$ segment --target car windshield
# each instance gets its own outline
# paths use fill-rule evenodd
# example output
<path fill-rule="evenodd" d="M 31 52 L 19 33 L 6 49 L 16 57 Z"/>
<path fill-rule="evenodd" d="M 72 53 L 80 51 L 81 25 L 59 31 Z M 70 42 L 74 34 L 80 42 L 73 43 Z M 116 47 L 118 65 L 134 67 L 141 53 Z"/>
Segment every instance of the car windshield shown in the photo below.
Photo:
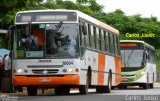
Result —
<path fill-rule="evenodd" d="M 141 67 L 142 65 L 143 55 L 143 51 L 145 50 L 121 50 L 122 65 L 122 67 L 128 68 L 129 67 L 136 67 L 134 68 L 138 67 Z"/>
<path fill-rule="evenodd" d="M 14 39 L 16 43 L 15 44 L 16 52 L 15 57 L 18 58 L 40 58 L 44 57 L 49 58 L 71 58 L 78 57 L 79 53 L 78 52 L 78 42 L 77 33 L 78 29 L 77 28 L 77 24 L 71 24 L 60 22 L 59 23 L 49 24 L 40 24 L 22 25 L 18 25 L 16 31 Z"/>

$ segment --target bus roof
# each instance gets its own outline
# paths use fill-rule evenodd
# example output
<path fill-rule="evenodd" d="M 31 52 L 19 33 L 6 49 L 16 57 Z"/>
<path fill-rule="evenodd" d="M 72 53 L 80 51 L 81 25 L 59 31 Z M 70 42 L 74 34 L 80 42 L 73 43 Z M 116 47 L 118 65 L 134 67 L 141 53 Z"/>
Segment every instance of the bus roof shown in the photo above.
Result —
<path fill-rule="evenodd" d="M 39 12 L 73 12 L 77 13 L 78 17 L 79 17 L 89 22 L 93 22 L 92 23 L 101 27 L 112 33 L 119 34 L 119 31 L 116 29 L 107 24 L 100 21 L 82 12 L 77 10 L 72 10 L 62 9 L 58 9 L 52 10 L 54 9 L 49 9 L 47 10 L 33 10 L 23 11 L 17 12 L 16 16 L 20 13 L 24 13 Z"/>
<path fill-rule="evenodd" d="M 126 42 L 127 43 L 128 42 L 141 43 L 145 45 L 145 46 L 151 48 L 149 49 L 155 50 L 155 48 L 151 45 L 143 41 L 139 40 L 120 40 L 120 44 L 122 42 Z"/>

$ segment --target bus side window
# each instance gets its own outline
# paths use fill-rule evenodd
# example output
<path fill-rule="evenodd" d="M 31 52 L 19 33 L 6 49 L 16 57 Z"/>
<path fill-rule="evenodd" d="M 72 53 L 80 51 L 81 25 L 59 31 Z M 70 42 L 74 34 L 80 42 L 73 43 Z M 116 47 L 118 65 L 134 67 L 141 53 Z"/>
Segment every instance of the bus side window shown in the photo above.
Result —
<path fill-rule="evenodd" d="M 148 60 L 148 57 L 149 55 L 147 51 L 144 51 L 143 53 L 142 66 L 145 66 Z"/>
<path fill-rule="evenodd" d="M 94 43 L 93 41 L 94 45 L 94 49 L 96 49 L 97 45 L 96 40 L 96 28 L 97 27 L 93 26 L 93 37 Z"/>
<path fill-rule="evenodd" d="M 101 48 L 103 52 L 105 52 L 105 48 L 106 44 L 105 41 L 105 34 L 106 34 L 104 30 L 101 30 Z"/>
<path fill-rule="evenodd" d="M 108 53 L 110 53 L 110 42 L 109 33 L 105 31 L 104 30 L 105 36 L 104 34 L 105 44 L 105 51 Z"/>
<path fill-rule="evenodd" d="M 83 32 L 84 28 L 83 29 L 84 22 L 80 20 L 79 23 L 79 30 L 81 43 L 82 46 L 86 46 L 86 37 L 84 33 L 83 34 L 84 30 Z"/>
<path fill-rule="evenodd" d="M 94 28 L 92 24 L 91 26 L 91 48 L 94 49 L 95 49 L 95 45 L 94 36 Z"/>
<path fill-rule="evenodd" d="M 88 24 L 88 34 L 89 40 L 88 38 L 89 43 L 88 45 L 90 49 L 91 47 L 91 42 L 92 44 L 91 39 L 91 26 L 92 25 Z"/>
<path fill-rule="evenodd" d="M 100 47 L 99 39 L 100 41 L 99 36 L 99 28 L 96 28 L 95 41 L 96 39 L 96 50 L 100 50 L 100 48 L 99 45 Z"/>
<path fill-rule="evenodd" d="M 86 46 L 86 47 L 90 48 L 90 43 L 89 36 L 90 38 L 89 31 L 89 27 L 87 23 L 84 23 L 86 28 L 84 29 L 88 32 L 84 32 L 87 34 L 83 34 L 85 38 Z"/>

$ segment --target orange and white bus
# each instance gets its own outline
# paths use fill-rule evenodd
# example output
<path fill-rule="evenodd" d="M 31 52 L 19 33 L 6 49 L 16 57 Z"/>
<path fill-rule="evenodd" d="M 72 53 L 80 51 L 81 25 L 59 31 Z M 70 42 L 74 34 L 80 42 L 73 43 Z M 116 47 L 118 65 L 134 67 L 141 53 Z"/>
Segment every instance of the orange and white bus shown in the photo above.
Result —
<path fill-rule="evenodd" d="M 14 33 L 14 39 L 13 61 L 12 65 L 13 71 L 13 82 L 14 86 L 27 87 L 28 95 L 36 95 L 38 87 L 54 88 L 57 95 L 65 94 L 69 94 L 71 88 L 78 88 L 81 94 L 88 94 L 88 88 L 92 87 L 96 88 L 96 92 L 101 93 L 109 93 L 111 90 L 111 86 L 115 86 L 121 83 L 121 66 L 119 38 L 119 31 L 112 27 L 88 15 L 76 10 L 33 10 L 31 11 L 22 11 L 17 13 L 15 18 L 15 22 Z M 33 50 L 26 45 L 27 37 L 30 37 L 31 33 L 35 33 L 38 39 L 38 48 Z"/>

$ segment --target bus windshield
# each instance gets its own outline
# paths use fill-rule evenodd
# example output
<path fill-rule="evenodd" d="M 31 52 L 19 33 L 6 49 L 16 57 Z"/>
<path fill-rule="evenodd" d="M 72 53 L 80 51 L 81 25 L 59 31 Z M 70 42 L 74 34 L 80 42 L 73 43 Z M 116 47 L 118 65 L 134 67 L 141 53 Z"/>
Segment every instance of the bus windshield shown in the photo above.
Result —
<path fill-rule="evenodd" d="M 127 68 L 131 67 L 136 68 L 142 67 L 143 55 L 144 50 L 137 50 L 139 49 L 135 50 L 133 49 L 131 50 L 121 50 L 121 53 L 122 57 L 121 55 L 122 59 L 122 66 L 123 68 Z"/>
<path fill-rule="evenodd" d="M 17 28 L 16 32 L 15 37 L 17 41 L 16 45 L 16 58 L 45 58 L 43 57 L 50 58 L 71 58 L 78 57 L 78 47 L 77 28 L 77 24 L 69 24 L 61 22 L 57 23 L 51 24 L 41 24 L 23 25 L 18 25 Z"/>

